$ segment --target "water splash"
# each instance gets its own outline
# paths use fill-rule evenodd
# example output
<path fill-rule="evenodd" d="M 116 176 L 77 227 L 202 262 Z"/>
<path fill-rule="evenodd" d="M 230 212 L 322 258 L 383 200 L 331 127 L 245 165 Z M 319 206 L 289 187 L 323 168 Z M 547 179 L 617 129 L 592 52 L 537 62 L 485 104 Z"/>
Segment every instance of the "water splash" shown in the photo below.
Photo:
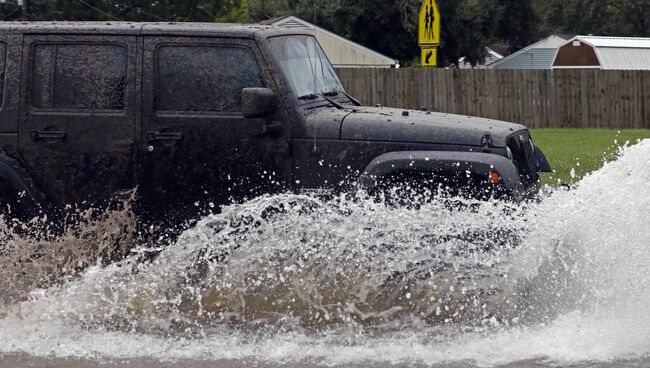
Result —
<path fill-rule="evenodd" d="M 137 246 L 136 220 L 131 210 L 134 193 L 118 207 L 107 210 L 67 208 L 62 221 L 51 221 L 47 216 L 37 217 L 25 222 L 14 220 L 7 221 L 0 216 L 0 306 L 26 299 L 31 290 L 42 288 L 76 277 L 89 266 L 101 261 L 106 262 L 124 258 L 132 247 Z"/>
<path fill-rule="evenodd" d="M 502 299 L 500 265 L 508 252 L 515 248 L 524 218 L 520 210 L 501 203 L 464 202 L 462 207 L 441 201 L 413 209 L 397 208 L 367 200 L 341 198 L 326 202 L 303 196 L 284 195 L 260 198 L 245 204 L 226 207 L 222 214 L 207 217 L 149 263 L 141 263 L 141 257 L 133 257 L 106 267 L 98 266 L 88 271 L 83 278 L 46 291 L 47 309 L 39 314 L 54 310 L 58 318 L 71 315 L 78 322 L 94 327 L 110 325 L 120 329 L 127 328 L 149 333 L 187 332 L 198 333 L 216 325 L 290 325 L 317 328 L 330 325 L 379 324 L 400 321 L 405 317 L 434 322 L 468 321 L 491 316 L 483 299 Z"/>
<path fill-rule="evenodd" d="M 244 204 L 226 207 L 221 214 L 207 217 L 148 263 L 137 255 L 120 262 L 92 267 L 80 278 L 50 288 L 32 291 L 31 300 L 6 307 L 6 317 L 0 321 L 0 352 L 40 355 L 123 358 L 149 357 L 179 359 L 252 359 L 277 362 L 313 361 L 328 364 L 346 364 L 363 362 L 428 364 L 469 361 L 479 365 L 496 365 L 530 359 L 569 362 L 638 359 L 650 354 L 650 318 L 646 315 L 650 297 L 644 288 L 650 280 L 649 237 L 645 231 L 650 224 L 650 140 L 624 150 L 620 158 L 585 178 L 571 190 L 558 190 L 541 201 L 517 206 L 494 202 L 438 201 L 416 208 L 396 208 L 360 198 L 342 198 L 326 202 L 309 197 L 288 195 L 260 198 Z"/>

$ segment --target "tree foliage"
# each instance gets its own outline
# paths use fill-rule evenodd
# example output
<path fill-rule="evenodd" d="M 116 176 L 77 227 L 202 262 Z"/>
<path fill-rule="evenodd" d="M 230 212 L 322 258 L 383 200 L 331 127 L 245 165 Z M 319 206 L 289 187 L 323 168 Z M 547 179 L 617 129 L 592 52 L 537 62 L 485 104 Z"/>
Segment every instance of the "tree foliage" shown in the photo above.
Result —
<path fill-rule="evenodd" d="M 535 8 L 534 0 L 501 0 L 498 5 L 499 7 L 499 21 L 496 35 L 498 39 L 506 42 L 509 46 L 511 52 L 518 50 L 538 40 L 541 35 L 540 32 L 541 21 L 540 16 Z"/>
<path fill-rule="evenodd" d="M 233 22 L 255 22 L 286 15 L 295 15 L 361 44 L 400 60 L 405 65 L 418 63 L 419 51 L 417 40 L 417 16 L 423 0 L 160 0 L 30 0 L 31 5 L 28 17 L 35 20 L 164 21 Z M 442 43 L 439 53 L 441 66 L 453 66 L 462 57 L 474 64 L 481 62 L 485 56 L 485 47 L 494 43 L 506 43 L 513 52 L 551 33 L 608 35 L 650 37 L 650 0 L 437 0 L 442 14 Z M 0 17 L 5 20 L 23 19 L 23 12 L 16 0 L 8 0 L 0 5 Z"/>
<path fill-rule="evenodd" d="M 540 3 L 538 10 L 544 20 L 543 29 L 546 32 L 577 34 L 586 34 L 620 36 L 650 37 L 650 0 L 545 0 Z"/>

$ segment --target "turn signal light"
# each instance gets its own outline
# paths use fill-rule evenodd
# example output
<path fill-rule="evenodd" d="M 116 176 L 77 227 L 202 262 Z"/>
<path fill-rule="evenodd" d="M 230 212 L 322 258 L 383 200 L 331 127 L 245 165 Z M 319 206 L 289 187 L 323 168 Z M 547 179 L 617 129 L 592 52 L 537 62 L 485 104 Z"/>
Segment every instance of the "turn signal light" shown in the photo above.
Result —
<path fill-rule="evenodd" d="M 501 177 L 499 173 L 495 171 L 491 171 L 488 176 L 488 182 L 492 184 L 496 184 L 500 182 Z"/>

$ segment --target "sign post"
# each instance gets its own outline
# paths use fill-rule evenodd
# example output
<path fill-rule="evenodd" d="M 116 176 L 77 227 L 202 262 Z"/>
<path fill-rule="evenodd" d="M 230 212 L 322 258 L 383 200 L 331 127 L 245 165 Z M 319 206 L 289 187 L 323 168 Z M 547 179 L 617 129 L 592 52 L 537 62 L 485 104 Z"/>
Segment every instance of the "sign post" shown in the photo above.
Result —
<path fill-rule="evenodd" d="M 437 53 L 440 44 L 441 32 L 441 18 L 439 9 L 436 0 L 424 0 L 419 13 L 418 22 L 418 42 L 421 48 L 421 67 L 426 68 L 434 68 L 438 66 Z M 431 70 L 425 70 L 425 83 L 423 100 L 424 100 L 426 111 L 430 111 L 431 101 L 432 80 Z"/>
<path fill-rule="evenodd" d="M 424 0 L 419 13 L 418 26 L 418 42 L 422 50 L 421 63 L 421 67 L 437 67 L 437 48 L 440 44 L 440 37 L 441 19 L 439 9 L 436 0 Z"/>

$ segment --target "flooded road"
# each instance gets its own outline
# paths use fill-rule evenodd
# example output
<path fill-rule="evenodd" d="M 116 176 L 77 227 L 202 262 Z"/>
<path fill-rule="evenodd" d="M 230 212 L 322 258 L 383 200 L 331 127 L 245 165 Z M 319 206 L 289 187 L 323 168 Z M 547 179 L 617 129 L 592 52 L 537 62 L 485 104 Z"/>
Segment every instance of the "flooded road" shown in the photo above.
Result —
<path fill-rule="evenodd" d="M 419 366 L 450 367 L 525 367 L 558 366 L 592 367 L 647 366 L 650 362 L 650 234 L 650 140 L 624 150 L 620 158 L 582 180 L 576 187 L 551 193 L 539 202 L 520 204 L 442 199 L 424 205 L 398 208 L 359 197 L 327 201 L 296 195 L 266 197 L 224 208 L 221 214 L 208 216 L 150 258 L 151 249 L 137 248 L 125 259 L 110 263 L 98 262 L 99 253 L 64 251 L 84 246 L 89 237 L 71 247 L 55 242 L 60 257 L 39 255 L 40 263 L 27 265 L 12 252 L 0 252 L 0 261 L 7 278 L 17 282 L 5 283 L 0 311 L 0 367 L 87 367 L 99 362 L 109 367 L 309 367 L 332 366 L 358 367 Z M 78 266 L 74 273 L 60 272 L 56 280 L 30 278 L 37 270 L 62 269 L 59 264 Z M 8 249 L 43 249 L 10 234 L 4 234 Z M 103 238 L 99 250 L 115 243 L 115 238 Z"/>
<path fill-rule="evenodd" d="M 225 368 L 244 368 L 248 367 L 263 368 L 273 368 L 277 367 L 288 368 L 326 368 L 332 366 L 300 363 L 292 363 L 274 364 L 251 361 L 230 360 L 210 361 L 182 360 L 172 362 L 151 360 L 129 360 L 125 361 L 102 361 L 99 366 L 109 368 L 212 368 L 216 367 Z M 22 356 L 9 356 L 0 361 L 3 367 L 26 368 L 36 367 L 43 368 L 93 368 L 98 366 L 98 362 L 92 360 L 35 358 Z M 606 368 L 610 367 L 629 368 L 646 367 L 650 365 L 650 360 L 640 361 L 593 362 L 570 365 L 574 368 Z M 504 365 L 503 368 L 538 368 L 548 366 L 546 361 L 523 361 Z M 443 368 L 467 368 L 478 367 L 468 362 L 457 362 L 455 363 L 437 364 L 436 367 Z M 429 367 L 429 365 L 402 364 L 383 365 L 392 368 L 421 368 Z M 347 368 L 376 368 L 384 366 L 367 363 L 365 364 L 354 364 L 346 365 Z"/>

